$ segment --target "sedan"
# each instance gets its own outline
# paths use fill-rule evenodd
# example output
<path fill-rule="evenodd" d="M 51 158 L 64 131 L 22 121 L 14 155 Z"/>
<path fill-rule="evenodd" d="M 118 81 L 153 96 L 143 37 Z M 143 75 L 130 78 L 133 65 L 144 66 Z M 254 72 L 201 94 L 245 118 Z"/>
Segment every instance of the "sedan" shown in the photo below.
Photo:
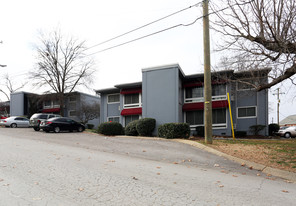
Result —
<path fill-rule="evenodd" d="M 281 127 L 277 133 L 279 136 L 284 136 L 282 137 L 288 138 L 295 137 L 296 135 L 296 126 L 289 126 L 291 127 L 284 126 L 286 127 Z"/>
<path fill-rule="evenodd" d="M 14 117 L 9 117 L 5 119 L 1 119 L 0 125 L 2 125 L 6 127 L 16 128 L 17 127 L 30 127 L 29 119 L 23 117 L 19 117 L 13 116 Z"/>
<path fill-rule="evenodd" d="M 71 132 L 75 130 L 76 131 L 81 132 L 85 130 L 85 126 L 84 125 L 69 118 L 61 117 L 54 117 L 56 118 L 51 118 L 47 120 L 42 121 L 40 125 L 40 127 L 43 131 L 47 132 L 54 131 L 55 133 L 59 133 L 61 131 L 69 131 Z"/>

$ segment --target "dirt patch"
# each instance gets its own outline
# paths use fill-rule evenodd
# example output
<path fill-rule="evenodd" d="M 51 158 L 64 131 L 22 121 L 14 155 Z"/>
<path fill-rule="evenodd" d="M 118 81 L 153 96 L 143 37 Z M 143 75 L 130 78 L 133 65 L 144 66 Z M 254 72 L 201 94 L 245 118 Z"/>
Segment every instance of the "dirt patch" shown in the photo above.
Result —
<path fill-rule="evenodd" d="M 207 145 L 217 150 L 235 157 L 265 165 L 271 167 L 293 172 L 296 172 L 296 152 L 295 144 L 296 146 L 296 141 L 267 140 L 249 140 L 235 141 L 231 140 L 227 141 L 223 140 L 214 140 L 213 145 Z M 201 143 L 201 140 L 195 140 Z"/>

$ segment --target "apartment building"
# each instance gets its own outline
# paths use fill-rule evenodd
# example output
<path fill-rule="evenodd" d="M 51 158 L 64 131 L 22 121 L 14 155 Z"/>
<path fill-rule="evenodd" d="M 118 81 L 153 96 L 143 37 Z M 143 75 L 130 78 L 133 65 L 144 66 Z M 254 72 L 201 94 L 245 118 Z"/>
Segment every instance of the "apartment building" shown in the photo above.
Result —
<path fill-rule="evenodd" d="M 203 84 L 204 74 L 185 75 L 178 64 L 173 64 L 156 67 L 142 69 L 142 81 L 139 82 L 115 85 L 113 88 L 101 89 L 96 91 L 101 97 L 101 122 L 114 121 L 119 122 L 124 126 L 136 119 L 148 117 L 156 119 L 156 127 L 154 134 L 156 135 L 158 126 L 165 123 L 178 122 L 184 122 L 189 123 L 193 134 L 197 126 L 204 126 L 204 91 Z M 253 85 L 266 82 L 268 81 L 267 76 L 269 69 L 262 69 L 262 70 L 239 72 L 235 72 L 231 70 L 212 72 L 212 117 L 213 135 L 231 136 L 231 126 L 229 106 L 227 98 L 227 92 L 230 96 L 230 104 L 232 112 L 233 124 L 236 131 L 245 131 L 250 134 L 249 127 L 253 125 L 268 125 L 268 94 L 267 90 L 258 92 L 253 89 Z M 268 131 L 266 127 L 260 134 L 267 135 Z"/>

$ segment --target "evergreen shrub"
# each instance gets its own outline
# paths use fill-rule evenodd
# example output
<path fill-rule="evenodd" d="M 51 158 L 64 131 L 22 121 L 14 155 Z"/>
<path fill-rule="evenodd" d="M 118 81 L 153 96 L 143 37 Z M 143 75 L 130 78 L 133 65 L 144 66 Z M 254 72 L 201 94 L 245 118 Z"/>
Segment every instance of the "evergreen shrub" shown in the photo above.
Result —
<path fill-rule="evenodd" d="M 136 125 L 136 129 L 139 135 L 142 136 L 152 136 L 152 133 L 155 128 L 156 122 L 156 120 L 152 118 L 142 118 L 144 119 L 139 119 Z"/>
<path fill-rule="evenodd" d="M 158 136 L 161 137 L 169 139 L 181 138 L 185 138 L 185 139 L 189 138 L 190 134 L 190 125 L 187 123 L 165 123 L 167 124 L 160 125 L 158 129 Z"/>
<path fill-rule="evenodd" d="M 98 127 L 98 133 L 105 135 L 120 135 L 124 133 L 123 130 L 124 132 L 124 130 L 121 124 L 117 122 L 104 122 L 106 123 L 101 123 Z"/>

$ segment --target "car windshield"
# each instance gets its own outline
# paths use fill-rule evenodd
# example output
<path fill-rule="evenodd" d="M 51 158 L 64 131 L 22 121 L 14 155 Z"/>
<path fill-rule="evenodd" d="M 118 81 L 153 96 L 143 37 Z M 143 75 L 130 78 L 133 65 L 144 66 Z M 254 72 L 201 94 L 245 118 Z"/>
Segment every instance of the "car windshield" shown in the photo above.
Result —
<path fill-rule="evenodd" d="M 287 126 L 282 126 L 284 127 L 280 127 L 280 130 L 284 130 L 288 128 Z"/>

